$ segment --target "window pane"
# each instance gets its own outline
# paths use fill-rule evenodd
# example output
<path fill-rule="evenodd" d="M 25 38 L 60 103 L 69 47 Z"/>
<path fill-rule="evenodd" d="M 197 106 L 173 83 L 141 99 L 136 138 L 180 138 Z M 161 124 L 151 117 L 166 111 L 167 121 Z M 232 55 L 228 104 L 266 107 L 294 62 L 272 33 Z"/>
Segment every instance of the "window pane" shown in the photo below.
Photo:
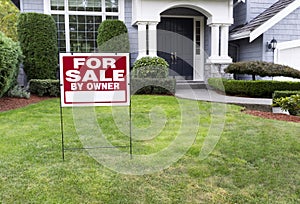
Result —
<path fill-rule="evenodd" d="M 118 16 L 106 16 L 106 19 L 109 20 L 117 20 L 118 18 Z"/>
<path fill-rule="evenodd" d="M 118 12 L 118 0 L 105 0 L 106 12 Z"/>
<path fill-rule="evenodd" d="M 95 52 L 97 48 L 96 42 L 97 36 L 97 30 L 102 20 L 102 16 L 92 16 L 74 15 L 70 15 L 70 40 L 71 52 Z"/>
<path fill-rule="evenodd" d="M 51 0 L 51 10 L 64 10 L 64 0 Z"/>
<path fill-rule="evenodd" d="M 57 31 L 58 44 L 59 52 L 66 52 L 66 50 L 65 27 L 64 15 L 59 15 L 53 14 L 55 15 L 52 15 L 56 23 L 57 29 L 58 33 Z"/>
<path fill-rule="evenodd" d="M 74 11 L 86 11 L 101 12 L 101 0 L 68 0 L 69 4 L 69 10 Z"/>

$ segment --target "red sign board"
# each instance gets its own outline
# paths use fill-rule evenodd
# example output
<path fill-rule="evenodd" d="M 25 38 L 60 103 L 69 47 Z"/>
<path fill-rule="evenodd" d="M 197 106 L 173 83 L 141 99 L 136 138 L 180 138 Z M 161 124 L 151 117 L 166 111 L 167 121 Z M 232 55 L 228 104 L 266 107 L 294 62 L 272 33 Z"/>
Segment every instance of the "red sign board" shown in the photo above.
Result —
<path fill-rule="evenodd" d="M 61 107 L 82 106 L 104 106 L 125 105 L 129 105 L 130 101 L 130 91 L 129 82 L 130 78 L 129 61 L 129 54 L 85 53 L 60 53 L 60 70 L 61 92 Z"/>

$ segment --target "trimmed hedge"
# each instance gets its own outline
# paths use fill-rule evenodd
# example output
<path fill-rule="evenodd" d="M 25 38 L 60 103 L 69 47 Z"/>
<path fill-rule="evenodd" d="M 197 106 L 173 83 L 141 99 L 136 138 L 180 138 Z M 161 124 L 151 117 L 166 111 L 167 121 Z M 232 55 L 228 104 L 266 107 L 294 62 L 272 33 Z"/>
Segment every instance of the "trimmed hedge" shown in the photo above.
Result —
<path fill-rule="evenodd" d="M 21 46 L 22 51 L 25 56 L 24 63 L 24 70 L 28 78 L 28 80 L 33 79 L 55 79 L 57 70 L 58 60 L 57 33 L 56 25 L 54 19 L 49 15 L 37 13 L 21 13 L 18 22 L 17 26 L 18 36 Z"/>
<path fill-rule="evenodd" d="M 17 83 L 17 77 L 19 69 L 20 64 L 22 59 L 22 53 L 19 44 L 15 42 L 11 39 L 7 37 L 1 32 L 0 33 L 0 97 L 2 97 L 9 89 L 14 87 Z"/>
<path fill-rule="evenodd" d="M 253 76 L 258 75 L 262 77 L 266 77 L 267 76 L 271 77 L 276 76 L 283 76 L 287 77 L 300 78 L 300 71 L 292 68 L 288 66 L 276 64 L 268 62 L 256 61 L 251 61 L 247 62 L 238 62 L 230 64 L 228 67 L 223 70 L 227 73 L 236 74 L 248 74 Z"/>
<path fill-rule="evenodd" d="M 268 98 L 272 98 L 273 93 L 276 91 L 282 91 L 287 90 L 292 91 L 296 91 L 300 90 L 300 82 L 278 81 L 270 81 L 260 80 L 256 81 L 242 80 L 232 80 L 216 78 L 212 78 L 208 79 L 208 84 L 212 87 L 220 91 L 224 91 L 225 89 L 226 94 L 230 95 L 241 96 L 255 97 Z"/>
<path fill-rule="evenodd" d="M 136 61 L 133 66 L 132 75 L 135 78 L 166 78 L 168 77 L 168 73 L 169 65 L 163 58 L 159 57 L 142 57 L 142 58 Z"/>
<path fill-rule="evenodd" d="M 161 79 L 163 78 L 158 79 L 152 78 L 134 78 L 132 79 L 131 80 L 131 93 L 134 94 L 151 94 L 170 95 L 175 95 L 176 85 L 176 80 L 171 78 L 167 78 Z"/>
<path fill-rule="evenodd" d="M 128 31 L 126 26 L 123 21 L 117 20 L 104 20 L 100 25 L 98 29 L 97 43 L 98 45 L 99 52 L 105 52 L 124 53 L 128 53 L 130 52 L 129 47 L 129 42 Z"/>
<path fill-rule="evenodd" d="M 60 95 L 60 85 L 59 80 L 46 79 L 46 80 L 35 79 L 31 79 L 29 82 L 29 91 L 33 94 L 35 94 L 39 96 L 52 96 L 56 97 Z"/>

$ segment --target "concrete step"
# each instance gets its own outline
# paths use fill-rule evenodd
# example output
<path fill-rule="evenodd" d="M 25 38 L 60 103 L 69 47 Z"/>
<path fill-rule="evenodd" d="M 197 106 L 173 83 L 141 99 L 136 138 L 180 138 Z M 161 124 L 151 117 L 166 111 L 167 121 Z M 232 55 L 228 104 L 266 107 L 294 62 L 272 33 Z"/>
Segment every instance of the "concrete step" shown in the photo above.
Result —
<path fill-rule="evenodd" d="M 176 89 L 205 89 L 207 88 L 205 83 L 203 82 L 205 81 L 200 81 L 184 80 L 177 80 L 176 83 Z"/>

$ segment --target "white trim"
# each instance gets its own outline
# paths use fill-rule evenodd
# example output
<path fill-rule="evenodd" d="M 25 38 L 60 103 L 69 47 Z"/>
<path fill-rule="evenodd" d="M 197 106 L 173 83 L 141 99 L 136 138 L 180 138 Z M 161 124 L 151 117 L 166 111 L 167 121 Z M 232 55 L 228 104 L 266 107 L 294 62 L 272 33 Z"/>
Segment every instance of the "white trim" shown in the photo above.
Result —
<path fill-rule="evenodd" d="M 20 0 L 20 11 L 23 12 L 23 0 Z"/>
<path fill-rule="evenodd" d="M 229 40 L 233 41 L 231 40 L 236 40 L 240 39 L 247 38 L 249 37 L 251 32 L 250 31 L 246 31 L 244 32 L 235 34 L 231 34 L 229 37 Z"/>
<path fill-rule="evenodd" d="M 250 33 L 250 37 L 249 41 L 251 42 L 276 24 L 299 7 L 300 7 L 300 0 L 296 0 L 290 4 L 285 8 L 278 13 L 273 17 L 257 28 Z"/>

